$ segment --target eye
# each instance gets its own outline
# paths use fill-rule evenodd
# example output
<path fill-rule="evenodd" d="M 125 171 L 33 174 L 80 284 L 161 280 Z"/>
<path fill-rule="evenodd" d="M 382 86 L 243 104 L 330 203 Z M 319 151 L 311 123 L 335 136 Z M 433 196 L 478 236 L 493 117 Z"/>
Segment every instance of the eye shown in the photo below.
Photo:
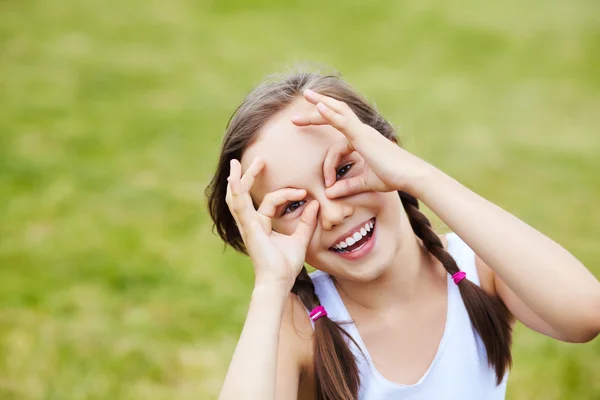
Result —
<path fill-rule="evenodd" d="M 300 200 L 302 201 L 293 202 L 288 204 L 288 205 L 283 211 L 281 215 L 283 216 L 284 215 L 288 213 L 294 212 L 297 208 L 301 207 L 306 201 L 304 200 Z"/>
<path fill-rule="evenodd" d="M 346 175 L 351 168 L 352 166 L 352 164 L 346 164 L 338 169 L 336 172 L 336 179 L 340 180 L 339 179 Z"/>

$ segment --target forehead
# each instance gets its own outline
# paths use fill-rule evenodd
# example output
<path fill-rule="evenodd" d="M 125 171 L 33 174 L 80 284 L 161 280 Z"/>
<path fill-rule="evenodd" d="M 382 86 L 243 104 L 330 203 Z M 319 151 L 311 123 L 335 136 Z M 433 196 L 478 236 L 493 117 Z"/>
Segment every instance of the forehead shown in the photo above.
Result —
<path fill-rule="evenodd" d="M 291 117 L 295 115 L 304 115 L 308 113 L 316 113 L 316 107 L 301 97 L 283 110 L 273 116 L 265 126 L 261 129 L 255 142 L 245 150 L 241 161 L 243 172 L 247 169 L 255 158 L 259 156 L 266 163 L 262 172 L 257 178 L 251 192 L 253 199 L 260 202 L 265 194 L 286 187 L 309 189 L 317 183 L 321 184 L 323 179 L 322 166 L 327 150 L 333 143 L 344 139 L 344 135 L 329 125 L 298 127 L 291 122 Z"/>

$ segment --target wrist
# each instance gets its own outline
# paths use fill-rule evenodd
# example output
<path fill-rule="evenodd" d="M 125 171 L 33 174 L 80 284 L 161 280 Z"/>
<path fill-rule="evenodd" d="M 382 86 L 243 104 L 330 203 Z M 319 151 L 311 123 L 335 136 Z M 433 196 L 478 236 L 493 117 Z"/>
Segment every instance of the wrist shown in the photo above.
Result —
<path fill-rule="evenodd" d="M 422 168 L 415 169 L 412 177 L 405 186 L 405 190 L 410 194 L 417 198 L 417 199 L 424 200 L 428 192 L 428 189 L 435 186 L 440 177 L 443 173 L 438 169 L 432 165 L 424 162 Z"/>
<path fill-rule="evenodd" d="M 260 283 L 256 282 L 254 288 L 252 292 L 252 298 L 258 298 L 271 300 L 276 301 L 279 299 L 286 299 L 289 294 L 291 289 L 285 284 L 280 282 L 276 282 L 266 283 L 267 282 Z"/>
<path fill-rule="evenodd" d="M 255 286 L 251 296 L 249 312 L 259 312 L 262 314 L 262 318 L 266 318 L 272 321 L 281 321 L 285 307 L 285 303 L 289 296 L 289 291 L 285 292 L 281 287 L 263 285 L 261 286 Z"/>

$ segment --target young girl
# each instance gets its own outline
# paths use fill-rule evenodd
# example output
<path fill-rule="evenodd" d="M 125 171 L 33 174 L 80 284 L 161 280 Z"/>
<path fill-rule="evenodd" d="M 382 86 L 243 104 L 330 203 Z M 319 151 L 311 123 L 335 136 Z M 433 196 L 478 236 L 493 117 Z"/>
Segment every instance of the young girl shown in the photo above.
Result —
<path fill-rule="evenodd" d="M 221 392 L 220 399 L 504 399 L 507 374 L 511 361 L 511 330 L 516 319 L 537 332 L 567 342 L 588 342 L 600 333 L 600 285 L 593 275 L 564 248 L 507 212 L 467 189 L 449 176 L 398 146 L 392 126 L 364 99 L 338 77 L 299 72 L 259 85 L 234 113 L 226 132 L 216 173 L 207 190 L 210 212 L 219 234 L 230 246 L 249 255 L 255 270 L 255 283 L 247 318 Z M 439 237 L 420 210 L 417 198 L 439 216 L 454 233 Z M 305 261 L 318 271 L 310 275 L 304 266 Z"/>

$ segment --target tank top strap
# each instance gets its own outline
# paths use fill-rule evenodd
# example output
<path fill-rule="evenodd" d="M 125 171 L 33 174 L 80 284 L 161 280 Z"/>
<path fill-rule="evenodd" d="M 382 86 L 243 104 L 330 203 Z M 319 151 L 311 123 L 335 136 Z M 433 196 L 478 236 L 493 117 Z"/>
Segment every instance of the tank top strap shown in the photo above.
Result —
<path fill-rule="evenodd" d="M 356 359 L 358 369 L 361 376 L 361 384 L 358 398 L 362 400 L 375 399 L 408 399 L 417 400 L 440 399 L 475 399 L 498 400 L 503 399 L 506 391 L 506 376 L 501 385 L 497 386 L 495 372 L 489 368 L 484 345 L 472 326 L 468 313 L 464 306 L 458 286 L 454 284 L 450 275 L 447 276 L 448 299 L 447 308 L 446 325 L 434 358 L 429 367 L 417 383 L 407 385 L 393 382 L 386 379 L 378 370 L 368 351 L 341 298 L 332 279 L 327 273 L 316 271 L 310 274 L 321 303 L 326 309 L 331 320 L 341 323 L 352 339 L 348 344 Z M 448 243 L 448 252 L 455 260 L 459 268 L 467 274 L 468 279 L 479 286 L 479 279 L 475 264 L 475 253 L 457 234 L 450 233 L 446 235 Z"/>
<path fill-rule="evenodd" d="M 329 274 L 321 271 L 316 271 L 309 274 L 315 287 L 315 292 L 319 299 L 321 304 L 326 310 L 330 319 L 339 323 L 347 323 L 351 321 L 351 318 L 337 291 L 333 282 Z M 311 321 L 313 328 L 314 330 L 314 323 Z M 310 314 L 310 309 L 306 311 Z"/>
<path fill-rule="evenodd" d="M 329 274 L 317 270 L 309 274 L 315 286 L 315 291 L 321 303 L 325 308 L 330 318 L 337 322 L 344 323 L 351 322 L 352 320 Z M 450 233 L 446 235 L 448 242 L 448 252 L 455 260 L 459 268 L 467 274 L 467 279 L 480 286 L 480 282 L 475 264 L 475 255 L 472 249 L 455 233 Z M 305 310 L 309 314 L 311 310 Z"/>
<path fill-rule="evenodd" d="M 466 273 L 466 277 L 472 282 L 480 286 L 480 282 L 475 263 L 475 253 L 456 233 L 452 232 L 447 234 L 446 237 L 448 241 L 448 251 L 455 260 L 459 268 Z"/>

